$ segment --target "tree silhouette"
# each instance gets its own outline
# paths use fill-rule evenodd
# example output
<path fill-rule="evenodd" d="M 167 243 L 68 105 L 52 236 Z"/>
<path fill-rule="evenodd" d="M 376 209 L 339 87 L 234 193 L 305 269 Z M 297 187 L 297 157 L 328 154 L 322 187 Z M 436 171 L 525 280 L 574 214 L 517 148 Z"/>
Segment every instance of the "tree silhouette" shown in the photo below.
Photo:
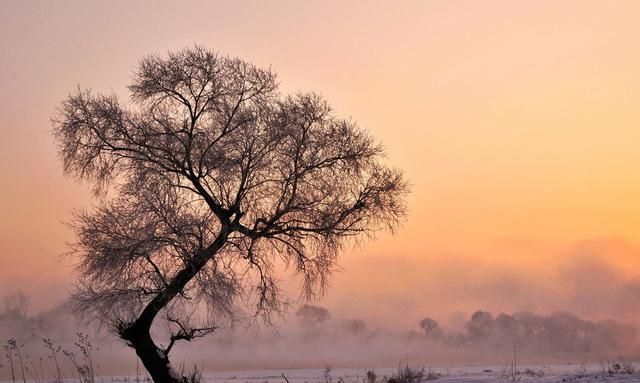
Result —
<path fill-rule="evenodd" d="M 281 95 L 273 72 L 196 46 L 162 56 L 152 55 L 142 59 L 129 87 L 132 94 L 132 105 L 122 105 L 115 95 L 103 95 L 80 89 L 63 101 L 52 123 L 65 173 L 91 183 L 98 199 L 95 208 L 77 212 L 72 223 L 78 237 L 71 250 L 77 258 L 78 285 L 74 298 L 78 309 L 95 315 L 111 327 L 137 354 L 155 382 L 181 382 L 187 380 L 171 369 L 168 356 L 175 342 L 204 336 L 249 308 L 252 315 L 265 317 L 283 309 L 284 300 L 274 273 L 279 260 L 301 277 L 303 297 L 310 298 L 322 292 L 346 239 L 385 228 L 394 229 L 405 214 L 404 197 L 409 189 L 400 172 L 383 165 L 384 149 L 352 121 L 336 117 L 326 102 L 316 94 Z M 171 331 L 165 345 L 154 342 L 149 332 L 153 324 L 162 320 Z"/>
<path fill-rule="evenodd" d="M 419 322 L 419 326 L 427 336 L 434 338 L 438 338 L 442 337 L 444 333 L 438 322 L 432 318 L 426 317 Z"/>

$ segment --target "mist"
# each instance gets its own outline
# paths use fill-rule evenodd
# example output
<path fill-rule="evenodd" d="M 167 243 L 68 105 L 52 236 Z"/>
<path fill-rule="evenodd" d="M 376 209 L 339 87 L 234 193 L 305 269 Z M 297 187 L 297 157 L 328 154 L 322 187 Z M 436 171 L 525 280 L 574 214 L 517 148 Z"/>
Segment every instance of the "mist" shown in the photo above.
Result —
<path fill-rule="evenodd" d="M 465 320 L 478 308 L 494 313 L 529 311 L 546 315 L 560 311 L 566 311 L 591 320 L 611 319 L 636 323 L 640 309 L 637 299 L 640 283 L 637 272 L 638 250 L 628 242 L 618 238 L 598 238 L 578 242 L 561 248 L 536 247 L 529 244 L 501 245 L 473 253 L 448 253 L 428 252 L 413 254 L 356 254 L 345 258 L 343 271 L 334 277 L 331 291 L 321 303 L 344 316 L 360 316 L 377 325 L 384 326 L 395 323 L 411 326 L 417 318 L 428 316 L 449 327 L 463 331 Z"/>
<path fill-rule="evenodd" d="M 637 316 L 640 306 L 636 298 L 640 288 L 640 280 L 631 269 L 617 267 L 623 259 L 633 259 L 636 250 L 626 242 L 614 238 L 577 242 L 553 261 L 548 260 L 536 266 L 503 263 L 498 265 L 477 257 L 449 255 L 441 259 L 370 255 L 364 263 L 360 254 L 348 255 L 343 270 L 334 276 L 329 293 L 321 300 L 309 303 L 293 300 L 287 311 L 270 326 L 258 321 L 239 321 L 193 343 L 178 343 L 175 348 L 176 361 L 210 370 L 320 367 L 324 366 L 362 368 L 394 366 L 401 362 L 427 366 L 467 365 L 503 365 L 513 357 L 514 347 L 521 363 L 583 363 L 622 358 L 633 359 L 640 357 Z M 73 314 L 64 302 L 44 311 L 32 303 L 29 295 L 14 292 L 5 295 L 3 311 L 0 315 L 0 335 L 3 342 L 13 336 L 34 361 L 48 358 L 42 339 L 46 337 L 63 349 L 74 351 L 78 331 L 88 336 L 94 347 L 94 356 L 103 374 L 136 374 L 135 353 L 107 330 Z M 293 299 L 297 287 L 295 283 L 287 286 Z M 72 360 L 62 357 L 67 369 L 72 370 Z M 162 340 L 163 328 L 158 325 L 156 331 Z"/>
<path fill-rule="evenodd" d="M 229 370 L 340 367 L 359 368 L 388 367 L 403 363 L 419 366 L 504 365 L 516 354 L 521 363 L 592 363 L 607 360 L 623 359 L 630 360 L 640 357 L 637 325 L 614 320 L 587 320 L 569 312 L 556 312 L 546 315 L 525 311 L 510 313 L 473 310 L 471 315 L 465 317 L 459 312 L 448 316 L 458 319 L 445 324 L 427 316 L 412 318 L 412 326 L 374 326 L 367 317 L 342 317 L 319 305 L 303 304 L 291 310 L 273 326 L 257 323 L 241 322 L 218 330 L 208 337 L 195 341 L 194 348 L 185 343 L 176 346 L 176 360 L 181 365 L 195 365 L 206 371 Z M 103 328 L 78 319 L 66 305 L 33 314 L 29 314 L 29 297 L 20 293 L 5 296 L 4 309 L 0 314 L 0 335 L 4 341 L 15 338 L 33 374 L 53 368 L 49 350 L 42 339 L 47 339 L 64 352 L 60 356 L 62 369 L 69 374 L 74 370 L 72 358 L 78 358 L 79 337 L 86 336 L 91 347 L 93 362 L 101 375 L 135 375 L 142 372 L 140 366 L 136 364 L 133 351 Z M 8 378 L 8 369 L 0 369 L 3 378 Z M 162 327 L 154 331 L 162 337 Z"/>

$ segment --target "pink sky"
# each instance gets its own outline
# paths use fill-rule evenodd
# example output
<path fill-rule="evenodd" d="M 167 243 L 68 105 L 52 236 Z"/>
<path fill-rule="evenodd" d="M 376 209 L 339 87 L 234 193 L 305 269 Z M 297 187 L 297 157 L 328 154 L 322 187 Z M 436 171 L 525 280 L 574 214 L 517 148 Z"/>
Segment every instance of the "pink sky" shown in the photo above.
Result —
<path fill-rule="evenodd" d="M 323 94 L 341 115 L 352 117 L 386 145 L 390 163 L 404 170 L 412 185 L 407 222 L 395 237 L 384 234 L 348 253 L 323 305 L 347 314 L 363 313 L 383 321 L 414 320 L 427 314 L 445 319 L 453 312 L 479 309 L 548 311 L 566 309 L 588 316 L 632 319 L 639 309 L 623 302 L 636 287 L 640 257 L 640 55 L 640 3 L 633 1 L 418 1 L 248 2 L 136 2 L 6 1 L 0 14 L 0 106 L 0 292 L 24 291 L 31 294 L 35 309 L 47 308 L 62 300 L 72 280 L 70 262 L 60 257 L 72 235 L 64 223 L 72 209 L 88 205 L 86 187 L 63 177 L 48 123 L 58 103 L 78 85 L 127 97 L 126 86 L 138 60 L 146 54 L 181 48 L 195 43 L 275 69 L 284 91 L 315 90 Z"/>

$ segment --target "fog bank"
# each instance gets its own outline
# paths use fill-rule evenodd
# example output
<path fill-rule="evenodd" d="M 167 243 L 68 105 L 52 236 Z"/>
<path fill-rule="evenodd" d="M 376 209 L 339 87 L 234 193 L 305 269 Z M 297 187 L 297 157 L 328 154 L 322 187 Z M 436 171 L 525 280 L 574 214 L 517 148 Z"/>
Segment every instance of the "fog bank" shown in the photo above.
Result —
<path fill-rule="evenodd" d="M 612 320 L 587 320 L 567 312 L 557 312 L 546 316 L 526 311 L 511 313 L 492 313 L 477 309 L 470 317 L 460 318 L 462 325 L 456 328 L 429 317 L 414 318 L 412 326 L 375 326 L 366 318 L 342 317 L 319 305 L 302 305 L 287 314 L 276 327 L 241 324 L 231 328 L 223 328 L 203 339 L 178 345 L 173 349 L 175 364 L 190 369 L 194 364 L 207 371 L 245 369 L 336 367 L 364 368 L 394 366 L 400 362 L 418 366 L 444 366 L 468 364 L 503 365 L 513 358 L 514 348 L 520 363 L 576 363 L 639 358 L 638 329 L 635 325 Z M 71 353 L 77 358 L 81 357 L 77 344 L 79 331 L 88 337 L 96 370 L 103 374 L 135 374 L 137 366 L 134 352 L 101 328 L 81 322 L 64 306 L 29 316 L 27 300 L 17 294 L 6 297 L 4 310 L 0 315 L 0 340 L 15 338 L 32 371 L 52 371 L 51 351 L 43 342 L 44 337 L 67 353 L 58 354 L 62 368 L 70 375 L 74 368 Z M 8 368 L 0 368 L 0 376 L 7 378 Z M 157 338 L 162 340 L 162 329 L 156 329 Z"/>

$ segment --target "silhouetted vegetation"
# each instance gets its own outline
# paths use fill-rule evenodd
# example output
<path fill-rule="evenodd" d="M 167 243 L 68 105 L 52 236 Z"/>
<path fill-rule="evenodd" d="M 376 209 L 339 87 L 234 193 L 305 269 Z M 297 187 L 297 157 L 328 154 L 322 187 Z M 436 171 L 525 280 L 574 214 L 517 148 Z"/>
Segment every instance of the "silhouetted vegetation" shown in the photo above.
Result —
<path fill-rule="evenodd" d="M 185 379 L 170 367 L 169 354 L 177 341 L 192 341 L 236 320 L 243 309 L 270 322 L 272 313 L 284 310 L 279 279 L 275 277 L 276 261 L 289 265 L 302 280 L 302 295 L 307 298 L 323 292 L 343 245 L 348 239 L 386 229 L 394 229 L 405 214 L 405 200 L 408 188 L 401 172 L 383 164 L 384 148 L 351 120 L 337 117 L 323 98 L 316 93 L 281 94 L 273 71 L 196 46 L 162 56 L 151 55 L 142 59 L 130 85 L 133 103 L 125 106 L 113 95 L 102 95 L 79 89 L 62 102 L 52 123 L 65 173 L 89 182 L 101 197 L 95 210 L 78 212 L 73 223 L 77 239 L 71 250 L 78 261 L 78 288 L 73 298 L 78 311 L 94 315 L 133 349 L 156 382 L 181 382 Z M 160 321 L 171 331 L 163 343 L 152 338 L 150 329 Z"/>
<path fill-rule="evenodd" d="M 331 318 L 329 311 L 325 308 L 307 304 L 300 306 L 295 313 L 296 316 L 299 320 L 301 325 L 305 327 L 314 327 L 322 324 L 327 321 Z"/>
<path fill-rule="evenodd" d="M 514 342 L 518 342 L 518 348 L 536 350 L 552 350 L 562 352 L 586 353 L 591 352 L 619 352 L 632 344 L 638 337 L 638 330 L 635 326 L 618 322 L 612 320 L 594 321 L 585 320 L 571 313 L 559 312 L 547 316 L 543 316 L 528 312 L 520 312 L 512 315 L 501 313 L 495 317 L 489 312 L 479 310 L 472 314 L 466 325 L 466 332 L 440 332 L 437 321 L 427 318 L 419 322 L 419 326 L 428 337 L 453 346 L 461 346 L 475 344 L 482 344 L 499 348 L 509 349 Z M 433 336 L 434 332 L 438 334 L 437 338 Z"/>
<path fill-rule="evenodd" d="M 207 360 L 220 361 L 231 349 L 253 359 L 266 349 L 269 354 L 280 353 L 280 363 L 286 363 L 295 358 L 305 364 L 320 361 L 342 360 L 356 353 L 365 354 L 360 362 L 366 361 L 370 355 L 380 356 L 378 367 L 389 363 L 408 352 L 413 360 L 430 361 L 439 364 L 474 360 L 496 363 L 504 367 L 496 373 L 506 379 L 535 377 L 547 371 L 526 366 L 539 355 L 547 356 L 546 361 L 587 361 L 591 363 L 603 360 L 601 369 L 592 365 L 589 372 L 611 375 L 623 375 L 636 373 L 635 367 L 630 361 L 637 357 L 637 332 L 634 326 L 611 321 L 589 321 L 570 314 L 539 315 L 527 313 L 489 315 L 486 311 L 470 316 L 460 332 L 449 330 L 432 319 L 416 321 L 421 332 L 399 328 L 391 329 L 377 328 L 360 319 L 343 319 L 332 314 L 328 309 L 317 305 L 292 312 L 290 326 L 287 333 L 271 338 L 254 339 L 246 341 L 226 331 L 203 343 L 199 351 L 193 354 L 178 354 L 189 368 L 182 364 L 178 372 L 189 379 L 196 378 L 207 365 Z M 136 366 L 126 359 L 129 354 L 124 347 L 120 348 L 111 339 L 89 328 L 90 335 L 75 333 L 83 324 L 76 321 L 63 306 L 40 313 L 20 315 L 7 304 L 4 310 L 0 310 L 0 335 L 8 341 L 3 344 L 4 353 L 0 368 L 0 373 L 5 379 L 18 382 L 29 381 L 67 381 L 98 382 L 106 366 L 109 374 L 129 374 L 143 380 L 149 377 L 138 372 Z M 373 370 L 370 375 L 380 383 L 385 383 L 392 375 L 403 376 L 396 370 L 381 377 Z M 575 342 L 568 345 L 549 341 L 555 331 L 562 331 L 564 342 Z M 587 366 L 583 363 L 572 372 L 578 375 L 587 375 Z M 442 335 L 435 337 L 425 330 L 442 329 Z M 574 341 L 565 334 L 580 334 Z M 247 365 L 256 368 L 259 359 Z M 254 355 L 250 350 L 262 347 Z M 190 368 L 196 363 L 204 368 Z M 334 376 L 333 382 L 339 381 L 339 376 Z M 317 324 L 309 328 L 309 321 Z M 479 359 L 487 355 L 493 359 Z M 307 313 L 302 317 L 295 312 Z"/>

